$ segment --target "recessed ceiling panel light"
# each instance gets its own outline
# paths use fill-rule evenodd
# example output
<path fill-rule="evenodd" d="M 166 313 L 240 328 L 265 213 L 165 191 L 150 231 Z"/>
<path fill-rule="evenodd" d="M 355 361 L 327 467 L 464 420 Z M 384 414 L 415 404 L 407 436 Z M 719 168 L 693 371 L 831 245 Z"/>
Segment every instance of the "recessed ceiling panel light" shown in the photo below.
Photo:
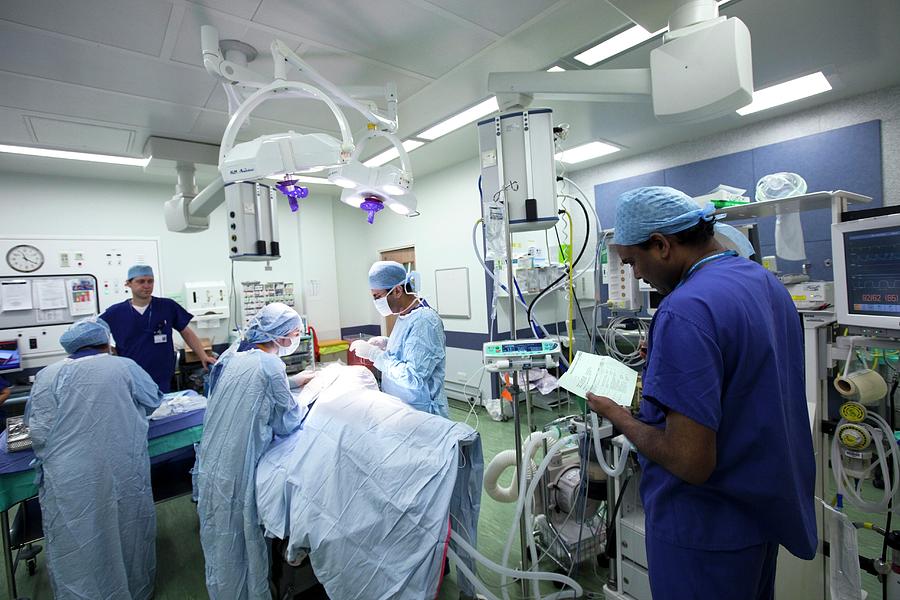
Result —
<path fill-rule="evenodd" d="M 556 160 L 566 163 L 571 164 L 579 163 L 588 160 L 620 151 L 622 149 L 611 144 L 598 141 L 594 141 L 557 153 L 555 156 Z"/>
<path fill-rule="evenodd" d="M 431 141 L 458 129 L 483 117 L 499 110 L 498 103 L 494 96 L 477 104 L 450 117 L 413 137 L 422 138 Z"/>
<path fill-rule="evenodd" d="M 817 72 L 812 74 L 759 90 L 754 91 L 752 103 L 736 111 L 742 116 L 771 108 L 828 91 L 833 89 L 822 72 Z"/>
<path fill-rule="evenodd" d="M 399 152 L 393 145 L 392 147 L 362 163 L 368 167 L 374 167 L 381 166 L 399 157 Z M 403 147 L 408 153 L 424 145 L 424 142 L 416 140 L 407 140 L 401 143 Z"/>
<path fill-rule="evenodd" d="M 57 150 L 33 147 L 6 145 L 0 145 L 0 152 L 23 155 L 103 163 L 145 167 L 149 164 L 151 158 L 133 158 L 120 156 Z"/>

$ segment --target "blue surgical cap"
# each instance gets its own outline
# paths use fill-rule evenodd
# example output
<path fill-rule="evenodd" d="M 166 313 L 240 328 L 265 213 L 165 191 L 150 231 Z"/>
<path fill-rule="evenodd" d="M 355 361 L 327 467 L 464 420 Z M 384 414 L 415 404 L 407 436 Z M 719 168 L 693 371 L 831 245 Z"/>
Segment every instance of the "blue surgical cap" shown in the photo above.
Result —
<path fill-rule="evenodd" d="M 107 324 L 101 319 L 85 319 L 72 324 L 60 337 L 60 343 L 67 353 L 72 354 L 85 347 L 104 345 L 109 345 L 110 330 Z"/>
<path fill-rule="evenodd" d="M 407 283 L 409 279 L 409 275 L 404 267 L 400 263 L 392 261 L 378 261 L 371 266 L 368 275 L 369 285 L 370 289 L 382 289 L 389 290 L 399 285 Z"/>
<path fill-rule="evenodd" d="M 152 268 L 148 265 L 133 265 L 128 269 L 127 278 L 126 280 L 129 281 L 136 277 L 146 276 L 149 277 L 153 277 L 154 276 Z"/>
<path fill-rule="evenodd" d="M 648 240 L 653 233 L 669 235 L 688 229 L 703 220 L 713 220 L 714 206 L 710 203 L 704 208 L 700 208 L 693 199 L 682 192 L 671 187 L 659 186 L 637 188 L 624 193 L 619 197 L 617 210 L 613 243 L 619 245 L 636 245 Z"/>
<path fill-rule="evenodd" d="M 286 336 L 293 331 L 299 329 L 302 325 L 300 316 L 294 309 L 282 303 L 275 302 L 265 306 L 250 320 L 248 329 L 244 332 L 244 339 L 248 342 L 257 344 L 272 341 Z"/>

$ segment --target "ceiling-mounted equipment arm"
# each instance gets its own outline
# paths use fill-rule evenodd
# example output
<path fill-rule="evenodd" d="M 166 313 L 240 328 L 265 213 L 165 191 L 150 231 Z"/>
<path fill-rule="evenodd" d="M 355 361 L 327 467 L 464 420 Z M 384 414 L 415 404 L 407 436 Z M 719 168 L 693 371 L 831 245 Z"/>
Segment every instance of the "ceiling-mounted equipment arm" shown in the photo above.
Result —
<path fill-rule="evenodd" d="M 651 78 L 650 69 L 622 69 L 601 71 L 529 72 L 500 72 L 490 73 L 488 77 L 488 90 L 497 96 L 499 107 L 503 110 L 517 106 L 524 106 L 534 98 L 549 100 L 588 100 L 612 102 L 645 101 L 651 94 Z"/>
<path fill-rule="evenodd" d="M 512 73 L 490 73 L 488 83 L 489 92 L 496 93 L 501 110 L 529 105 L 534 96 L 550 99 L 598 100 L 605 102 L 622 102 L 650 95 L 655 115 L 662 121 L 683 122 L 706 120 L 728 114 L 752 102 L 753 78 L 750 33 L 745 24 L 737 18 L 719 17 L 716 0 L 662 0 L 654 2 L 639 0 L 610 0 L 614 6 L 631 18 L 630 12 L 634 12 L 636 22 L 658 23 L 662 9 L 669 11 L 669 31 L 664 37 L 662 45 L 650 51 L 650 69 L 598 69 L 581 71 Z"/>
<path fill-rule="evenodd" d="M 201 43 L 204 67 L 210 75 L 234 85 L 239 85 L 251 88 L 260 88 L 270 83 L 264 76 L 244 66 L 223 57 L 220 45 L 219 33 L 215 27 L 204 25 L 201 29 Z"/>
<path fill-rule="evenodd" d="M 250 114 L 255 108 L 265 101 L 280 94 L 308 97 L 322 101 L 329 107 L 338 122 L 342 139 L 342 151 L 349 156 L 354 148 L 353 139 L 349 124 L 345 116 L 331 98 L 318 89 L 310 85 L 299 82 L 287 81 L 276 81 L 258 90 L 247 99 L 232 116 L 224 133 L 219 154 L 220 165 L 224 162 L 225 158 L 234 145 L 239 130 Z"/>
<path fill-rule="evenodd" d="M 397 95 L 396 86 L 390 83 L 385 86 L 385 95 L 387 102 L 387 116 L 381 115 L 334 84 L 321 74 L 278 39 L 271 44 L 271 50 L 275 64 L 275 80 L 286 80 L 286 63 L 290 64 L 317 85 L 323 88 L 332 96 L 343 104 L 358 111 L 371 122 L 391 133 L 396 132 L 398 127 L 397 112 Z"/>
<path fill-rule="evenodd" d="M 411 179 L 412 168 L 409 156 L 398 137 L 394 134 L 378 130 L 369 130 L 365 135 L 358 139 L 356 147 L 350 160 L 358 160 L 368 141 L 376 137 L 382 137 L 388 140 L 397 149 L 403 171 L 407 173 Z"/>

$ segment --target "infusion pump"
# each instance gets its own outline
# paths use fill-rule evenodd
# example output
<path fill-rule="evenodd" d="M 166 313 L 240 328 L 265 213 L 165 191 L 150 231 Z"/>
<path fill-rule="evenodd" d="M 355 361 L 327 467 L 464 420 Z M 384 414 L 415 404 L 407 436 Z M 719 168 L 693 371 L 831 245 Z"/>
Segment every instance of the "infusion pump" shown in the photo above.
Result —
<path fill-rule="evenodd" d="M 525 339 L 519 340 L 488 342 L 483 345 L 483 359 L 486 370 L 491 372 L 527 370 L 533 368 L 554 368 L 558 366 L 558 359 L 561 349 L 559 341 L 550 339 Z"/>

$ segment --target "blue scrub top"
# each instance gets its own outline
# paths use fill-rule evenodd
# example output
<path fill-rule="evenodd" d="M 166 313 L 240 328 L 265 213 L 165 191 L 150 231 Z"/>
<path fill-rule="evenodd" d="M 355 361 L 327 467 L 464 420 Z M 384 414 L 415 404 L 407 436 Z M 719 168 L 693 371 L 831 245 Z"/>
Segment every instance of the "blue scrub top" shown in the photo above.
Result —
<path fill-rule="evenodd" d="M 100 317 L 108 324 L 116 344 L 116 354 L 132 359 L 148 373 L 163 393 L 170 392 L 170 383 L 175 370 L 175 360 L 172 336 L 173 328 L 179 332 L 186 328 L 193 316 L 172 299 L 152 297 L 150 304 L 142 315 L 132 306 L 130 300 L 115 304 L 106 310 Z"/>
<path fill-rule="evenodd" d="M 646 534 L 677 546 L 701 550 L 736 550 L 764 543 L 779 543 L 800 558 L 813 559 L 817 545 L 814 505 L 815 461 L 805 395 L 802 325 L 789 293 L 776 277 L 757 264 L 740 257 L 728 256 L 706 263 L 663 300 L 651 324 L 639 420 L 662 429 L 668 410 L 673 410 L 716 432 L 716 467 L 706 483 L 692 486 L 641 455 L 642 472 L 641 493 L 646 513 Z"/>

